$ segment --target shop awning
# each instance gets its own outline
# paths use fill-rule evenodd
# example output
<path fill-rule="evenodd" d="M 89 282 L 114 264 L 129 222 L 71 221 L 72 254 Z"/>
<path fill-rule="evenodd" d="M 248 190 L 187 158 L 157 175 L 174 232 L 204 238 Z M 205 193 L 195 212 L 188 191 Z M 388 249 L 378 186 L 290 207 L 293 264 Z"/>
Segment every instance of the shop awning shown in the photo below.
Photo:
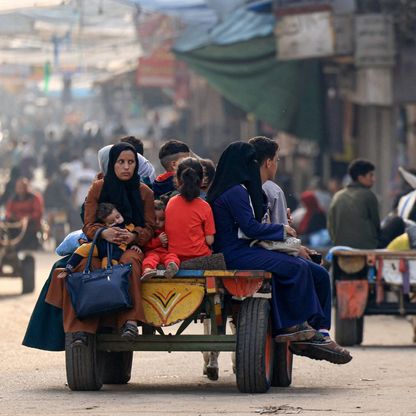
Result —
<path fill-rule="evenodd" d="M 252 113 L 259 119 L 279 130 L 294 134 L 299 137 L 322 141 L 324 132 L 323 127 L 323 103 L 320 67 L 318 62 L 314 60 L 280 62 L 276 61 L 276 48 L 274 36 L 254 38 L 250 40 L 229 45 L 212 45 L 186 52 L 174 51 L 177 57 L 187 63 L 191 69 L 205 78 L 217 90 L 230 101 L 248 113 Z"/>

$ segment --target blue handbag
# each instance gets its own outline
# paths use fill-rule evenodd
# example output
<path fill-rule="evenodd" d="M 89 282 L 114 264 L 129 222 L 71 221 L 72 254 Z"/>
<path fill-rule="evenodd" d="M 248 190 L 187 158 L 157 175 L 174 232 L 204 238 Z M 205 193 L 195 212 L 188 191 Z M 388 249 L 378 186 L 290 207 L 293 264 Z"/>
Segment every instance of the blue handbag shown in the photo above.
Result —
<path fill-rule="evenodd" d="M 96 233 L 93 240 L 84 271 L 69 274 L 66 279 L 66 284 L 75 313 L 78 319 L 82 320 L 89 317 L 131 308 L 132 304 L 129 292 L 129 278 L 132 268 L 132 263 L 124 264 L 112 265 L 112 244 L 107 242 L 107 256 L 108 260 L 106 269 L 90 270 L 94 248 L 101 233 L 105 228 L 101 228 Z"/>

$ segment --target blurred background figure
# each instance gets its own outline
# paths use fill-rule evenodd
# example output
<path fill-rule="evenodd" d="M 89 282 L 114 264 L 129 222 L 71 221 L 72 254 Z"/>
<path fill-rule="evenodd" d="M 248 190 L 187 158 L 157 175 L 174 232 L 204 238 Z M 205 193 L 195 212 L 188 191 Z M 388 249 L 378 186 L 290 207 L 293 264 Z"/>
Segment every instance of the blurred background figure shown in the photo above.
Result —
<path fill-rule="evenodd" d="M 67 172 L 62 169 L 60 169 L 49 177 L 44 193 L 45 215 L 49 228 L 49 234 L 53 241 L 54 246 L 58 245 L 62 242 L 69 230 L 69 222 L 71 207 L 71 191 L 65 181 Z"/>
<path fill-rule="evenodd" d="M 91 169 L 87 162 L 81 160 L 80 167 L 76 169 L 72 168 L 70 174 L 71 178 L 72 190 L 72 198 L 74 211 L 74 215 L 72 221 L 72 228 L 77 224 L 77 228 L 81 228 L 82 224 L 81 219 L 79 214 L 84 203 L 87 195 L 92 183 L 95 178 L 97 173 L 95 170 Z M 79 161 L 76 161 L 76 167 Z"/>
<path fill-rule="evenodd" d="M 10 222 L 20 221 L 24 219 L 28 219 L 27 229 L 22 239 L 18 244 L 18 249 L 38 250 L 40 246 L 38 235 L 41 231 L 41 221 L 44 211 L 44 204 L 42 196 L 38 193 L 34 192 L 29 189 L 29 182 L 27 178 L 20 178 L 16 181 L 14 194 L 10 198 L 6 204 L 6 220 Z"/>
<path fill-rule="evenodd" d="M 4 187 L 4 191 L 0 197 L 0 207 L 6 204 L 7 202 L 14 193 L 17 180 L 18 180 L 21 175 L 21 170 L 19 166 L 15 166 L 10 170 L 9 179 Z"/>
<path fill-rule="evenodd" d="M 330 244 L 330 240 L 328 232 L 326 228 L 326 214 L 319 201 L 314 191 L 305 191 L 300 195 L 301 204 L 305 211 L 303 216 L 297 228 L 298 234 L 302 241 L 302 244 L 306 245 L 312 248 L 326 247 Z"/>
<path fill-rule="evenodd" d="M 34 147 L 33 140 L 28 138 L 24 138 L 22 142 L 22 146 L 20 166 L 21 170 L 21 176 L 28 178 L 30 180 L 32 180 L 34 175 L 34 171 L 37 165 L 37 161 L 35 157 L 36 153 Z"/>
<path fill-rule="evenodd" d="M 322 178 L 318 176 L 314 176 L 311 180 L 309 186 L 307 190 L 312 192 L 316 198 L 320 207 L 325 214 L 328 211 L 332 197 L 330 192 L 326 188 L 323 183 Z"/>

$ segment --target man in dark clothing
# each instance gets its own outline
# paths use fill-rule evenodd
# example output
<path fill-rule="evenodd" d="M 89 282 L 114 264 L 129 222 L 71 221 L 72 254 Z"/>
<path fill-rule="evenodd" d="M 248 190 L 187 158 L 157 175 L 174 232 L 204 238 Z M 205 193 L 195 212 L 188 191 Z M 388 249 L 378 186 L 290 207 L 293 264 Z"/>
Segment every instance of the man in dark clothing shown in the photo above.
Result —
<path fill-rule="evenodd" d="M 334 245 L 344 245 L 359 249 L 373 249 L 377 248 L 379 244 L 380 224 L 378 202 L 374 193 L 370 190 L 375 181 L 375 166 L 368 160 L 358 160 L 352 161 L 348 169 L 348 172 L 353 182 L 344 189 L 337 192 L 334 196 L 329 209 L 328 216 L 328 228 L 332 241 Z"/>

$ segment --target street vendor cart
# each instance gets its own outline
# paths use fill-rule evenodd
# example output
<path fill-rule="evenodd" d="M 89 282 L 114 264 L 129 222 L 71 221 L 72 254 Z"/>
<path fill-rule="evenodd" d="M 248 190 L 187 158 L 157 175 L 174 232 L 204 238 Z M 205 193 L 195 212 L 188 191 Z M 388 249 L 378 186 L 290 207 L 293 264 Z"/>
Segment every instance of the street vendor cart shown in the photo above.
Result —
<path fill-rule="evenodd" d="M 413 301 L 416 291 L 416 251 L 362 250 L 337 250 L 333 252 L 332 265 L 332 272 L 335 301 L 335 339 L 340 345 L 347 346 L 361 344 L 363 337 L 364 319 L 365 315 L 396 315 L 400 316 L 416 314 L 416 305 Z"/>

